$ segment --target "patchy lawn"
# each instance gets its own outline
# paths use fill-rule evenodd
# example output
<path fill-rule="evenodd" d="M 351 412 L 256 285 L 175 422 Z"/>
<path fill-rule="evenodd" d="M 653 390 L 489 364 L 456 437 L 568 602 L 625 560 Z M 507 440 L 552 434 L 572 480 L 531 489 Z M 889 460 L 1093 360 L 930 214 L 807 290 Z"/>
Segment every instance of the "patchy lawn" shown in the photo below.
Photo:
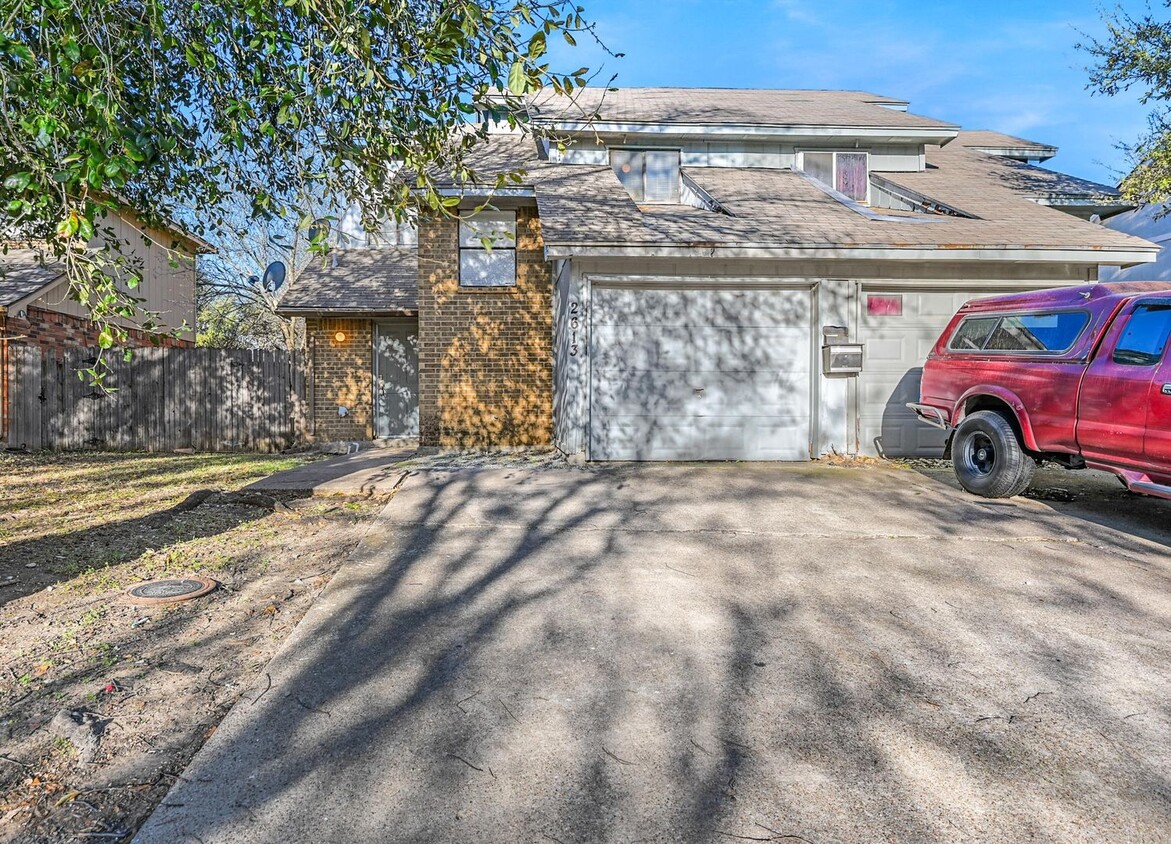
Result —
<path fill-rule="evenodd" d="M 307 458 L 244 455 L 0 454 L 0 829 L 0 842 L 117 841 L 128 839 L 179 776 L 186 763 L 263 667 L 358 541 L 382 502 L 369 499 L 303 498 L 294 493 L 271 497 L 237 492 L 252 481 L 303 462 Z M 122 592 L 137 581 L 190 574 L 212 577 L 222 586 L 206 597 L 179 604 L 143 607 L 129 603 Z"/>

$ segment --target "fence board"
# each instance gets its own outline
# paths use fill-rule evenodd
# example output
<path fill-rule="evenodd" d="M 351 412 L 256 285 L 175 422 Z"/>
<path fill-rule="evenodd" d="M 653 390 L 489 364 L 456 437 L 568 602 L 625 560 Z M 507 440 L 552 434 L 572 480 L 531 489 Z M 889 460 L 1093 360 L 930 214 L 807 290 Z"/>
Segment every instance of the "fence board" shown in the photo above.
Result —
<path fill-rule="evenodd" d="M 73 349 L 60 359 L 51 352 L 13 344 L 9 351 L 9 424 L 7 444 L 35 449 L 72 450 L 92 449 L 157 451 L 187 448 L 205 451 L 279 451 L 302 441 L 308 426 L 305 359 L 296 352 L 178 348 L 136 350 L 132 359 L 124 362 L 119 355 L 109 355 L 108 392 L 97 389 L 76 374 L 96 356 L 96 350 Z"/>

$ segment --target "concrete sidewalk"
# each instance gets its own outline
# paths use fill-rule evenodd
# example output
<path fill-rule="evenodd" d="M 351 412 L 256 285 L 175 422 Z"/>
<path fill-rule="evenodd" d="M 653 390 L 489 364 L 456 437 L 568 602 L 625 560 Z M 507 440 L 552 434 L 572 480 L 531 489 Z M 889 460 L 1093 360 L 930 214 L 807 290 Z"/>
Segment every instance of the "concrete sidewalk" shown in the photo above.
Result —
<path fill-rule="evenodd" d="M 404 473 L 396 468 L 397 464 L 414 456 L 417 448 L 410 446 L 401 448 L 372 448 L 324 459 L 279 472 L 251 484 L 245 489 L 263 492 L 301 492 L 311 495 L 389 495 Z"/>
<path fill-rule="evenodd" d="M 984 502 L 906 470 L 814 466 L 659 466 L 423 473 L 407 478 L 351 561 L 334 579 L 255 687 L 244 695 L 135 839 L 138 844 L 356 842 L 712 842 L 733 840 L 876 841 L 1156 841 L 1171 827 L 1171 569 L 1164 545 L 1064 515 L 1038 501 Z"/>

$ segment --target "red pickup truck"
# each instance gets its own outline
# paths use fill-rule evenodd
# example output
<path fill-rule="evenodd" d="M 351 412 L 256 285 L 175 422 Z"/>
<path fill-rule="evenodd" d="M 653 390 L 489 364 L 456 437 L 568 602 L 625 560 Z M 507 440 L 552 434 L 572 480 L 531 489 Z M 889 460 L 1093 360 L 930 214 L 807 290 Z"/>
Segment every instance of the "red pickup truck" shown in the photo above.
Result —
<path fill-rule="evenodd" d="M 959 483 L 969 492 L 992 498 L 1015 496 L 1028 488 L 1038 464 L 1048 459 L 1072 469 L 1089 467 L 1113 472 L 1131 491 L 1171 499 L 1171 355 L 1165 355 L 1171 328 L 1171 283 L 1133 282 L 1096 284 L 980 299 L 965 304 L 951 321 L 924 364 L 920 401 L 908 405 L 921 419 L 951 432 L 947 448 Z"/>

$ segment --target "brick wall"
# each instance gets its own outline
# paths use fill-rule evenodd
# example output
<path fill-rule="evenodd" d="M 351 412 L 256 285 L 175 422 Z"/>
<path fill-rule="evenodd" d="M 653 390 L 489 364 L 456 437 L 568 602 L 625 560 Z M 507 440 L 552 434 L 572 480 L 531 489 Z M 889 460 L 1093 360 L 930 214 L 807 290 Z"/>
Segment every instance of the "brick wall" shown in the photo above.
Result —
<path fill-rule="evenodd" d="M 445 219 L 420 220 L 419 236 L 419 372 L 420 438 L 423 445 L 481 447 L 549 444 L 552 440 L 552 274 L 550 264 L 543 260 L 543 243 L 536 208 L 517 211 L 517 284 L 515 288 L 469 289 L 459 287 L 458 222 Z"/>
<path fill-rule="evenodd" d="M 26 318 L 20 318 L 11 313 L 4 318 L 3 332 L 6 336 L 23 338 L 17 342 L 54 351 L 60 356 L 66 349 L 98 347 L 98 330 L 92 322 L 75 316 L 29 306 Z M 132 347 L 145 347 L 154 345 L 146 332 L 130 329 L 127 344 Z M 190 347 L 194 345 L 191 341 L 162 336 L 158 345 L 168 347 Z"/>
<path fill-rule="evenodd" d="M 372 321 L 367 319 L 306 319 L 306 336 L 311 359 L 314 437 L 323 440 L 367 440 L 373 438 Z M 338 416 L 338 406 L 345 406 L 349 412 L 345 417 Z M 335 337 L 340 331 L 346 338 L 339 342 Z"/>

